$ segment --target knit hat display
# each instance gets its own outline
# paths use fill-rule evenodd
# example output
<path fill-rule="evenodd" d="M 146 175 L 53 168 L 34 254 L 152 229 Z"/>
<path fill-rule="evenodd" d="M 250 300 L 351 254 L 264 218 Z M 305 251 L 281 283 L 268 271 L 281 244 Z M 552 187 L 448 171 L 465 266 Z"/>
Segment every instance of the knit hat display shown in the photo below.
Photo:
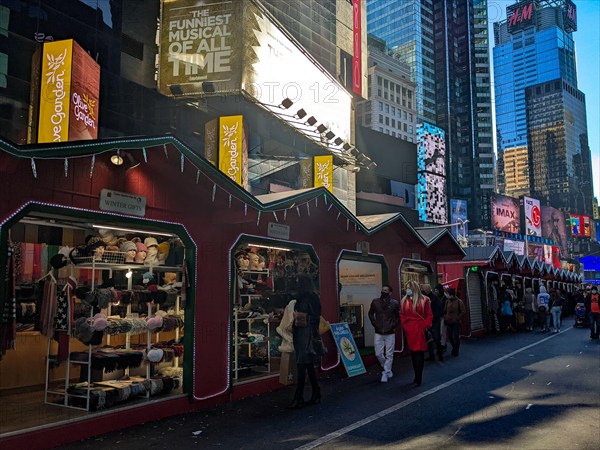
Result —
<path fill-rule="evenodd" d="M 148 331 L 149 329 L 151 332 L 155 332 L 163 327 L 163 317 L 158 315 L 148 318 L 147 323 Z"/>
<path fill-rule="evenodd" d="M 147 246 L 143 243 L 141 242 L 137 242 L 136 245 L 137 249 L 136 247 L 137 252 L 141 252 L 142 251 L 147 252 L 148 250 Z"/>
<path fill-rule="evenodd" d="M 97 331 L 104 331 L 104 330 L 107 326 L 107 318 L 104 314 L 98 313 L 91 320 L 91 326 L 92 330 Z"/>
<path fill-rule="evenodd" d="M 125 252 L 132 251 L 132 250 L 137 252 L 137 248 L 136 244 L 130 241 L 125 241 L 120 244 L 119 249 L 121 252 Z"/>
<path fill-rule="evenodd" d="M 146 239 L 145 237 L 144 244 L 148 247 L 149 247 L 153 246 L 158 247 L 158 241 L 153 237 L 147 237 Z"/>
<path fill-rule="evenodd" d="M 147 360 L 153 363 L 157 363 L 161 361 L 164 355 L 164 351 L 162 349 L 158 348 L 151 348 L 147 353 Z"/>

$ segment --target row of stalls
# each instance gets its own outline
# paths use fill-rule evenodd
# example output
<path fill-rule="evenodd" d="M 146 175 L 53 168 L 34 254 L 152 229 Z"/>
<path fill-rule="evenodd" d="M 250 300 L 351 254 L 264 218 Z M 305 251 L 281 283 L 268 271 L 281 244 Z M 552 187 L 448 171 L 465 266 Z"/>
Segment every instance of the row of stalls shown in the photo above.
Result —
<path fill-rule="evenodd" d="M 468 309 L 468 321 L 463 322 L 461 332 L 466 336 L 481 334 L 493 327 L 490 321 L 489 310 L 497 310 L 497 289 L 502 286 L 511 286 L 523 291 L 530 287 L 535 294 L 539 293 L 540 286 L 559 289 L 567 293 L 574 292 L 583 281 L 582 275 L 564 269 L 560 269 L 539 260 L 509 252 L 502 251 L 496 246 L 465 247 L 466 256 L 459 261 L 449 261 L 438 264 L 438 269 L 442 277 L 444 287 L 456 287 L 459 297 L 465 301 Z"/>
<path fill-rule="evenodd" d="M 20 148 L 0 140 L 0 263 L 5 270 L 0 287 L 0 407 L 2 411 L 0 442 L 8 448 L 35 448 L 48 447 L 125 427 L 279 388 L 282 359 L 280 326 L 284 309 L 293 297 L 299 273 L 311 275 L 320 291 L 323 317 L 330 322 L 346 321 L 353 326 L 359 347 L 370 347 L 373 333 L 366 317 L 369 301 L 378 296 L 382 283 L 390 284 L 398 294 L 407 280 L 437 284 L 444 262 L 460 260 L 465 253 L 446 229 L 427 234 L 419 233 L 399 214 L 356 217 L 326 189 L 320 188 L 254 197 L 173 136 L 150 139 L 124 139 Z M 323 372 L 340 370 L 337 353 L 331 350 L 322 361 Z M 140 164 L 114 166 L 110 159 L 116 155 Z"/>

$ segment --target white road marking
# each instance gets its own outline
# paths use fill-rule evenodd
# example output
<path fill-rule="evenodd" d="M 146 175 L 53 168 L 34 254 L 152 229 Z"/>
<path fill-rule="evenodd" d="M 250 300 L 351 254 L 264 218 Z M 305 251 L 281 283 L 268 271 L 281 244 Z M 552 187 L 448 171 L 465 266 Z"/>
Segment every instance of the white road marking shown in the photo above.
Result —
<path fill-rule="evenodd" d="M 548 386 L 553 382 L 548 382 L 547 384 Z"/>
<path fill-rule="evenodd" d="M 533 404 L 528 404 L 526 408 L 526 410 L 529 410 L 530 408 Z"/>
<path fill-rule="evenodd" d="M 485 370 L 522 352 L 558 336 L 556 334 L 552 334 L 547 337 L 536 342 L 521 348 L 495 360 L 485 364 L 473 370 L 428 390 L 388 408 L 321 437 L 304 445 L 297 448 L 296 450 L 310 450 L 347 434 L 352 431 L 393 413 L 405 407 L 437 392 Z"/>
<path fill-rule="evenodd" d="M 569 364 L 565 366 L 568 368 L 569 366 L 570 368 L 570 364 Z"/>

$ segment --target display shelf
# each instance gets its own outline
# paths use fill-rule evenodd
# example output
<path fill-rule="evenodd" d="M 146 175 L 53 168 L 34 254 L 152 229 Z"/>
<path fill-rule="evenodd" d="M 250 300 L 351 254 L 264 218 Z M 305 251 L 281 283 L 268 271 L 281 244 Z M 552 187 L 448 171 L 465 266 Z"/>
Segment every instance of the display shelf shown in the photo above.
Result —
<path fill-rule="evenodd" d="M 266 328 L 266 333 L 263 340 L 259 342 L 237 342 L 233 344 L 234 350 L 233 379 L 238 380 L 240 371 L 246 369 L 259 368 L 264 369 L 263 372 L 269 373 L 271 364 L 269 339 L 270 333 L 270 324 L 268 321 L 264 324 L 265 317 L 237 318 L 238 311 L 234 309 L 234 336 L 238 337 L 240 324 L 245 323 L 247 324 L 247 328 L 246 332 L 251 332 L 252 326 L 256 320 L 260 320 Z M 245 365 L 243 366 L 239 364 L 240 358 L 240 349 L 246 346 L 248 358 L 252 358 L 254 352 L 256 351 L 254 347 L 263 346 L 261 345 L 266 344 L 267 354 L 267 363 L 264 365 Z"/>

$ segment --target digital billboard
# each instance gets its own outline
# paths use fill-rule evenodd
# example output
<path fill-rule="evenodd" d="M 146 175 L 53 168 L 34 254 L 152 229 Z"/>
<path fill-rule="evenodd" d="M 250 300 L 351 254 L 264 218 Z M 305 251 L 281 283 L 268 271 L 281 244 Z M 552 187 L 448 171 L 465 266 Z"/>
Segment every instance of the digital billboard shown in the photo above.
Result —
<path fill-rule="evenodd" d="M 399 182 L 394 180 L 390 180 L 391 194 L 393 196 L 402 198 L 404 201 L 404 206 L 414 209 L 416 207 L 415 190 L 415 185 Z"/>
<path fill-rule="evenodd" d="M 419 172 L 417 176 L 418 183 L 417 188 L 418 193 L 417 196 L 419 216 L 419 220 L 426 222 L 430 222 L 438 224 L 446 224 L 448 215 L 446 201 L 446 178 L 426 172 Z"/>
<path fill-rule="evenodd" d="M 458 223 L 458 225 L 452 227 L 452 233 L 456 238 L 458 234 L 466 236 L 468 231 L 468 225 L 464 223 L 467 219 L 468 215 L 467 202 L 466 200 L 458 199 L 450 199 L 450 223 Z"/>
<path fill-rule="evenodd" d="M 560 211 L 552 207 L 541 205 L 542 219 L 542 237 L 553 240 L 555 244 L 560 250 L 561 257 L 565 258 L 568 254 L 567 226 L 564 214 Z"/>
<path fill-rule="evenodd" d="M 175 96 L 223 92 L 239 90 L 241 61 L 240 52 L 241 44 L 242 2 L 199 2 L 195 0 L 162 0 L 161 5 L 158 85 L 159 92 L 168 96 Z"/>
<path fill-rule="evenodd" d="M 100 67 L 88 53 L 72 39 L 44 43 L 42 52 L 40 97 L 39 102 L 38 134 L 37 143 L 61 142 L 97 139 L 98 133 L 99 91 L 100 87 Z"/>
<path fill-rule="evenodd" d="M 566 32 L 573 32 L 577 31 L 577 9 L 575 4 L 570 0 L 564 0 L 563 7 L 563 22 Z"/>
<path fill-rule="evenodd" d="M 524 206 L 525 224 L 525 233 L 529 236 L 542 236 L 541 227 L 541 216 L 540 201 L 536 199 L 530 197 L 524 196 L 523 199 Z"/>
<path fill-rule="evenodd" d="M 535 260 L 544 261 L 544 245 L 540 245 L 534 244 L 529 243 L 526 248 L 527 248 L 527 257 L 535 259 Z"/>
<path fill-rule="evenodd" d="M 424 171 L 442 176 L 446 176 L 445 161 L 446 150 L 445 147 L 445 133 L 443 129 L 427 123 L 417 124 L 416 130 L 417 134 L 417 171 Z"/>
<path fill-rule="evenodd" d="M 518 241 L 507 239 L 505 239 L 504 242 L 503 250 L 506 251 L 511 251 L 518 255 L 524 255 L 525 253 L 525 241 Z"/>
<path fill-rule="evenodd" d="M 589 216 L 576 215 L 571 214 L 570 219 L 570 227 L 571 235 L 575 237 L 591 237 L 591 221 Z"/>
<path fill-rule="evenodd" d="M 310 138 L 320 143 L 325 139 L 324 133 L 316 130 L 321 124 L 325 133 L 330 131 L 336 136 L 347 142 L 351 141 L 351 112 L 352 96 L 344 87 L 321 68 L 274 23 L 250 1 L 244 8 L 244 32 L 243 43 L 248 46 L 243 53 L 244 60 L 241 87 L 244 92 L 256 100 L 264 107 Z M 281 105 L 285 98 L 293 102 L 285 116 L 281 116 L 282 110 Z M 309 122 L 310 117 L 314 119 L 314 124 Z M 302 119 L 298 113 L 303 112 Z M 329 147 L 335 146 L 331 141 Z"/>
<path fill-rule="evenodd" d="M 511 233 L 520 233 L 520 209 L 518 199 L 502 195 L 491 195 L 491 227 L 496 230 Z"/>

